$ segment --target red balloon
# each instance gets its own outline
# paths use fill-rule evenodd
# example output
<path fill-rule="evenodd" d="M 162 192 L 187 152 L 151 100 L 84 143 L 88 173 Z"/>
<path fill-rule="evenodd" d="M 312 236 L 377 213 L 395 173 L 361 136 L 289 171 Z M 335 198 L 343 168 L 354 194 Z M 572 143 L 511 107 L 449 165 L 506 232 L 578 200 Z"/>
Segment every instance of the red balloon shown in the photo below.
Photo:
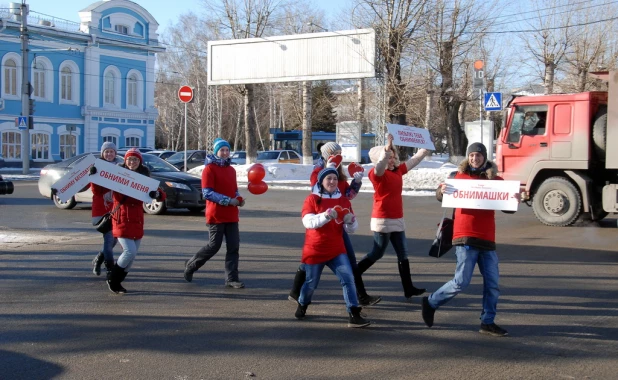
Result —
<path fill-rule="evenodd" d="M 266 173 L 264 168 L 263 165 L 259 164 L 254 164 L 249 168 L 248 175 L 248 181 L 251 183 L 257 184 L 261 182 L 264 178 Z"/>
<path fill-rule="evenodd" d="M 250 182 L 248 185 L 248 191 L 253 194 L 255 195 L 259 195 L 265 193 L 268 189 L 268 185 L 263 181 L 259 181 L 261 182 Z"/>

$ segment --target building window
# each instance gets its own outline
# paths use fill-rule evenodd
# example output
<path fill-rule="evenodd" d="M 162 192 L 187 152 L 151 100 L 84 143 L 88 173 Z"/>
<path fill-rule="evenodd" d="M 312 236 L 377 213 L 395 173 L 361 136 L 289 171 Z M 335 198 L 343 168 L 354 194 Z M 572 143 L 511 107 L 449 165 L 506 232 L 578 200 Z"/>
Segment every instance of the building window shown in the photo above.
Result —
<path fill-rule="evenodd" d="M 5 159 L 21 159 L 21 132 L 15 131 L 6 131 L 2 133 L 2 153 Z"/>
<path fill-rule="evenodd" d="M 115 145 L 118 146 L 118 137 L 113 135 L 106 135 L 108 136 L 103 136 L 103 142 L 111 142 Z"/>
<path fill-rule="evenodd" d="M 77 136 L 69 134 L 64 134 L 59 136 L 60 140 L 60 159 L 66 159 L 72 157 L 76 155 L 76 138 Z"/>
<path fill-rule="evenodd" d="M 105 85 L 105 91 L 104 95 L 106 104 L 115 104 L 115 79 L 114 75 L 115 74 L 110 71 L 105 74 L 105 82 L 104 87 Z"/>
<path fill-rule="evenodd" d="M 17 96 L 17 67 L 16 62 L 12 59 L 10 59 L 5 62 L 4 67 L 4 94 L 13 95 Z"/>
<path fill-rule="evenodd" d="M 138 84 L 137 75 L 133 74 L 129 76 L 128 80 L 127 91 L 128 91 L 127 98 L 127 102 L 128 106 L 138 107 Z"/>
<path fill-rule="evenodd" d="M 140 145 L 140 138 L 138 137 L 126 137 L 125 140 L 125 147 L 139 147 Z"/>
<path fill-rule="evenodd" d="M 31 156 L 33 160 L 49 160 L 49 135 L 42 133 L 32 133 L 31 136 Z"/>
<path fill-rule="evenodd" d="M 70 67 L 64 66 L 61 71 L 61 99 L 63 100 L 72 101 L 72 73 Z"/>
<path fill-rule="evenodd" d="M 37 62 L 34 67 L 33 78 L 34 76 L 33 87 L 34 87 L 33 92 L 33 96 L 40 98 L 45 98 L 45 67 L 41 62 Z"/>
<path fill-rule="evenodd" d="M 123 25 L 115 25 L 115 30 L 116 32 L 121 34 L 128 35 L 128 27 Z"/>

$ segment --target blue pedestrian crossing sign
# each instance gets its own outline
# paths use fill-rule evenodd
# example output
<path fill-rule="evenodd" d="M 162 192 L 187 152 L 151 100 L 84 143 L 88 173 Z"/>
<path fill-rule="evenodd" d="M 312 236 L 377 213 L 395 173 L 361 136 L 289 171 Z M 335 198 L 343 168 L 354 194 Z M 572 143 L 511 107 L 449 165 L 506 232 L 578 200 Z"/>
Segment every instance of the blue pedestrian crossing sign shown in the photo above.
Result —
<path fill-rule="evenodd" d="M 16 120 L 16 122 L 18 129 L 23 130 L 28 129 L 28 117 L 26 116 L 19 116 Z"/>
<path fill-rule="evenodd" d="M 499 92 L 489 92 L 484 94 L 484 107 L 486 111 L 501 111 L 502 109 L 502 94 Z"/>

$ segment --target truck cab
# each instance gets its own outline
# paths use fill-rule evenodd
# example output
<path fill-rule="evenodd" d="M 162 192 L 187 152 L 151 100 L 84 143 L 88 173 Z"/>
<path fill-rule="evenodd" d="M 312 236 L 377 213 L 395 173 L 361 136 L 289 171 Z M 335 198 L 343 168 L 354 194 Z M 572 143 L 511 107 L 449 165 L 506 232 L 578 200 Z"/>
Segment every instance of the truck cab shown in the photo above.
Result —
<path fill-rule="evenodd" d="M 614 211 L 615 206 L 604 207 L 603 192 L 606 185 L 617 182 L 616 170 L 608 167 L 606 157 L 607 132 L 609 92 L 586 92 L 582 93 L 515 97 L 507 107 L 504 117 L 505 122 L 497 141 L 496 160 L 501 175 L 508 180 L 516 180 L 521 182 L 522 200 L 532 207 L 537 218 L 544 224 L 555 226 L 564 226 L 572 224 L 583 214 L 594 220 L 602 219 L 610 211 Z"/>

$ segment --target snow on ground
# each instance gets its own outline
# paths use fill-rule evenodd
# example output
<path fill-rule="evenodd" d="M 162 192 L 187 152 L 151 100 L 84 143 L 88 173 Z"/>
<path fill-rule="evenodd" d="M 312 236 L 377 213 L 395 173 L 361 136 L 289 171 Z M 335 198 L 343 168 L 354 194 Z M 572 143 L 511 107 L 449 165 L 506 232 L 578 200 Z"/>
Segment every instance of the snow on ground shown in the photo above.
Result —
<path fill-rule="evenodd" d="M 438 185 L 447 177 L 450 172 L 456 170 L 456 166 L 447 162 L 448 156 L 443 156 L 437 155 L 427 157 L 415 168 L 404 176 L 404 195 L 433 195 Z M 314 165 L 284 164 L 263 164 L 266 174 L 264 180 L 270 187 L 304 190 L 309 191 L 309 179 Z M 241 188 L 248 182 L 247 177 L 247 173 L 252 165 L 235 165 L 237 176 L 237 180 Z M 374 192 L 373 187 L 370 181 L 366 178 L 366 174 L 373 167 L 372 163 L 367 165 L 362 165 L 365 169 L 365 176 L 361 190 L 364 192 Z M 201 177 L 204 166 L 199 166 L 188 172 Z M 344 172 L 347 172 L 347 166 L 344 165 Z"/>

